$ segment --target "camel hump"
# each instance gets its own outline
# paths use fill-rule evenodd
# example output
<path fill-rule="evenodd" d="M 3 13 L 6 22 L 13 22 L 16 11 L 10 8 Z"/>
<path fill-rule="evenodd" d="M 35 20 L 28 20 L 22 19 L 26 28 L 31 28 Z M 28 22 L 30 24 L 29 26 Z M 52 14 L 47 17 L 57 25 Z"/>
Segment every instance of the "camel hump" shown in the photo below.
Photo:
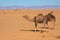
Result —
<path fill-rule="evenodd" d="M 44 20 L 44 16 L 42 15 L 37 15 L 35 18 L 36 21 L 38 22 L 42 22 Z"/>
<path fill-rule="evenodd" d="M 42 19 L 45 17 L 40 15 L 38 16 L 36 16 L 33 18 Z"/>
<path fill-rule="evenodd" d="M 44 18 L 43 14 L 38 14 L 36 18 L 39 20 L 43 20 Z"/>

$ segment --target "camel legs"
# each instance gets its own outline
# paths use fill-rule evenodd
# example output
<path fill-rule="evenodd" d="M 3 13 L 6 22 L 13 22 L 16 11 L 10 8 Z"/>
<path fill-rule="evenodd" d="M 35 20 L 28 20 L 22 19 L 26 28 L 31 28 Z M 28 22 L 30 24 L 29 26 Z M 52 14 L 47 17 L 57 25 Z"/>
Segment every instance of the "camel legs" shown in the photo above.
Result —
<path fill-rule="evenodd" d="M 55 28 L 55 22 L 56 21 L 52 20 L 53 26 L 54 27 L 50 29 L 53 29 Z"/>
<path fill-rule="evenodd" d="M 37 28 L 37 22 L 35 22 L 35 29 L 33 30 L 38 31 Z"/>
<path fill-rule="evenodd" d="M 45 24 L 44 22 L 44 27 L 47 29 L 49 29 L 49 26 L 47 21 Z M 53 26 L 51 29 L 54 29 L 55 27 L 55 21 L 53 20 L 51 21 Z M 47 26 L 47 27 L 46 28 L 46 26 Z"/>
<path fill-rule="evenodd" d="M 37 29 L 37 24 L 36 17 L 34 18 L 35 26 L 34 30 L 36 31 Z"/>
<path fill-rule="evenodd" d="M 36 16 L 34 19 L 35 25 L 34 31 L 35 30 L 36 31 L 40 31 L 38 30 L 37 29 L 37 23 L 38 23 L 36 19 Z"/>
<path fill-rule="evenodd" d="M 48 21 L 44 21 L 44 26 L 47 30 L 49 28 L 48 23 Z"/>

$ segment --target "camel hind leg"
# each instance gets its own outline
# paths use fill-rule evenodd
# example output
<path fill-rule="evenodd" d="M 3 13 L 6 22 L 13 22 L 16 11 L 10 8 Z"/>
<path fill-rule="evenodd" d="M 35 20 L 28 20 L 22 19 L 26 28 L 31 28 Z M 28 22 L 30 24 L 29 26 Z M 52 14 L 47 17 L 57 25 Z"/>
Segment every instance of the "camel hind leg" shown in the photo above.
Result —
<path fill-rule="evenodd" d="M 47 19 L 45 22 L 44 20 L 44 27 L 47 29 L 49 29 L 48 23 Z"/>
<path fill-rule="evenodd" d="M 56 17 L 54 15 L 51 19 L 51 20 L 53 24 L 53 28 L 52 29 L 56 28 L 55 27 Z"/>
<path fill-rule="evenodd" d="M 55 29 L 55 20 L 52 20 L 53 27 L 50 29 Z"/>

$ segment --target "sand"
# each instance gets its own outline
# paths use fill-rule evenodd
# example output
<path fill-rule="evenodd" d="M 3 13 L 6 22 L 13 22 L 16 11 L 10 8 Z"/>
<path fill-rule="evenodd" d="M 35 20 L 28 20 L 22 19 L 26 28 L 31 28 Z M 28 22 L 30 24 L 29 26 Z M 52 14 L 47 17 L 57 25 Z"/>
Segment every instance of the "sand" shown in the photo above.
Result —
<path fill-rule="evenodd" d="M 18 9 L 14 10 L 0 10 L 0 40 L 60 40 L 60 9 L 34 9 L 36 10 L 32 9 Z M 27 15 L 32 18 L 38 14 L 41 13 L 44 15 L 45 15 L 51 11 L 53 11 L 53 15 L 57 16 L 56 17 L 56 27 L 55 25 L 56 28 L 52 30 L 50 28 L 49 30 L 45 29 L 42 30 L 46 30 L 48 31 L 42 33 L 40 32 L 26 31 L 20 31 L 23 30 L 33 30 L 34 28 L 34 22 L 30 22 L 23 18 L 22 16 Z M 40 24 L 38 25 L 38 29 L 41 30 L 39 27 L 43 26 L 44 25 Z M 49 27 L 52 27 L 51 23 L 50 25 L 49 23 Z"/>

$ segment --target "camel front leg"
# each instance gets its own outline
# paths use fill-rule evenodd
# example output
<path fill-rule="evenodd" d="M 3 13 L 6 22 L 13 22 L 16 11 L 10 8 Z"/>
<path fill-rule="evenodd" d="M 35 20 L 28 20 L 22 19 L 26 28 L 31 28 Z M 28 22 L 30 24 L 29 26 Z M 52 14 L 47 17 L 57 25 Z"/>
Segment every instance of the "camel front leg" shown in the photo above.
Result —
<path fill-rule="evenodd" d="M 37 22 L 35 22 L 35 32 L 37 29 Z"/>
<path fill-rule="evenodd" d="M 37 22 L 36 17 L 34 18 L 35 26 L 34 30 L 36 31 L 37 29 Z"/>

